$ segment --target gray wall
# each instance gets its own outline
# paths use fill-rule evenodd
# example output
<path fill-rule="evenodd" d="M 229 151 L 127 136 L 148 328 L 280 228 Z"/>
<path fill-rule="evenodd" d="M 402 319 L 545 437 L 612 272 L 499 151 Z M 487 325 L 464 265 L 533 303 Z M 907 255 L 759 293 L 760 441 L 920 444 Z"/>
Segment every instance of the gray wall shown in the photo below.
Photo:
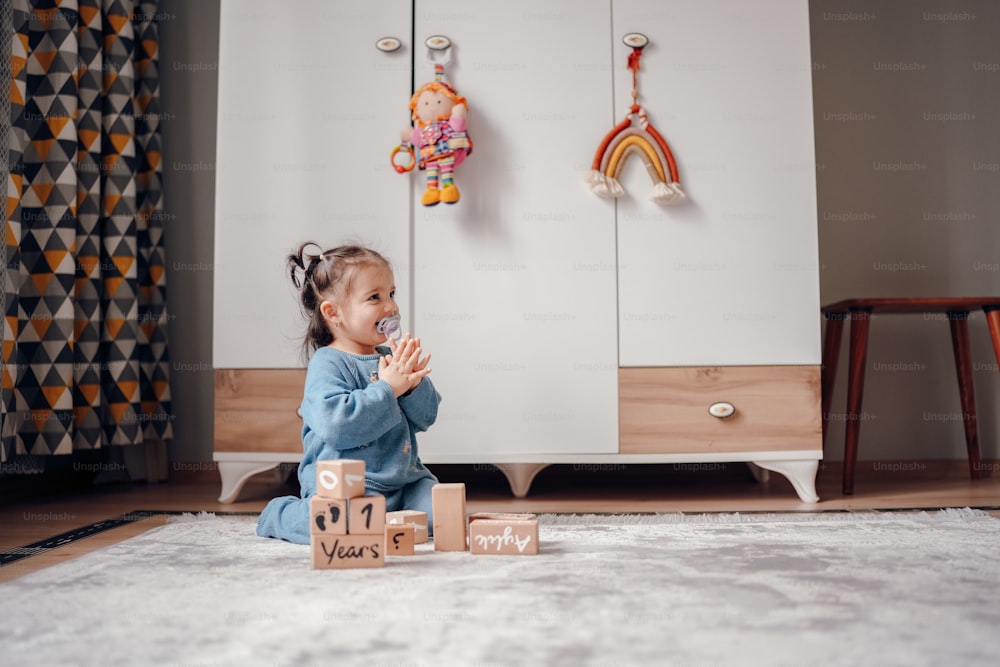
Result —
<path fill-rule="evenodd" d="M 1000 136 L 995 129 L 1000 116 L 1000 4 L 990 0 L 969 0 L 956 10 L 951 2 L 880 0 L 813 0 L 811 7 L 822 303 L 867 296 L 1000 295 Z M 216 98 L 219 6 L 217 0 L 163 0 L 160 51 L 163 101 L 164 181 L 168 226 L 166 233 L 175 438 L 169 454 L 176 468 L 211 461 L 213 393 L 211 357 Z M 966 457 L 947 321 L 914 316 L 885 316 L 872 321 L 860 457 L 872 460 L 942 459 Z M 982 314 L 970 321 L 983 457 L 1000 459 L 1000 378 Z M 846 332 L 825 457 L 841 459 L 846 376 Z"/>
<path fill-rule="evenodd" d="M 212 461 L 213 407 L 214 382 L 211 358 L 215 172 L 219 26 L 219 0 L 162 0 L 159 11 L 162 17 L 160 55 L 161 90 L 164 119 L 162 126 L 164 186 L 167 227 L 165 233 L 169 319 L 169 345 L 175 438 L 168 455 L 175 465 Z"/>
<path fill-rule="evenodd" d="M 1000 135 L 996 130 L 1000 112 L 1000 5 L 992 0 L 963 2 L 872 0 L 815 0 L 811 7 L 822 302 L 826 303 L 851 297 L 1000 296 Z M 872 320 L 859 459 L 965 458 L 964 436 L 948 322 L 938 317 L 888 315 Z M 969 320 L 982 452 L 985 458 L 998 458 L 1000 378 L 983 314 Z M 826 447 L 827 458 L 842 458 L 846 382 L 847 334 L 845 330 L 834 408 L 842 419 L 832 420 Z"/>

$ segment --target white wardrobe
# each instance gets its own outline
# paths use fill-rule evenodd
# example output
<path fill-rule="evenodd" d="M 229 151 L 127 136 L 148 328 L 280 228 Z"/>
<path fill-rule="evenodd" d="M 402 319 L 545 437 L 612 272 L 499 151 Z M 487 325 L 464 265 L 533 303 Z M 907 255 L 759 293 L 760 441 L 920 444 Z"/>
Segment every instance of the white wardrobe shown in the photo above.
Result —
<path fill-rule="evenodd" d="M 376 247 L 393 261 L 404 322 L 433 354 L 433 380 L 443 397 L 437 423 L 419 439 L 425 463 L 492 463 L 505 470 L 516 494 L 526 494 L 535 473 L 549 463 L 746 462 L 787 475 L 802 500 L 815 502 L 814 477 L 822 453 L 819 387 L 820 333 L 815 177 L 807 1 L 521 0 L 457 5 L 436 0 L 385 0 L 367 5 L 310 1 L 223 0 L 221 24 L 215 273 L 216 455 L 223 478 L 222 500 L 232 500 L 247 476 L 299 457 L 303 319 L 283 261 L 305 239 L 329 246 L 352 240 Z M 411 89 L 433 79 L 433 61 L 424 40 L 442 34 L 452 41 L 445 76 L 468 101 L 473 154 L 455 171 L 461 202 L 422 207 L 423 173 L 397 174 L 388 157 L 406 123 Z M 600 142 L 625 117 L 633 97 L 625 33 L 646 35 L 638 79 L 638 102 L 673 150 L 686 198 L 674 206 L 649 201 L 652 181 L 639 159 L 625 162 L 619 199 L 598 198 L 584 181 Z M 375 48 L 387 36 L 404 45 L 392 53 Z"/>

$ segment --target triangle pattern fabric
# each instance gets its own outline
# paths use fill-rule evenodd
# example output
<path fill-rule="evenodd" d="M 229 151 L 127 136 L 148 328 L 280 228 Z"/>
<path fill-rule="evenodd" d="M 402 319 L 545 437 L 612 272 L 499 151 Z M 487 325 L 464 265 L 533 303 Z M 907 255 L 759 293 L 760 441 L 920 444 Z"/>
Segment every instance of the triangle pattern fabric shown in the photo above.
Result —
<path fill-rule="evenodd" d="M 8 162 L 5 240 L 9 270 L 4 273 L 3 422 L 0 462 L 15 454 L 52 455 L 87 449 L 172 439 L 162 215 L 162 179 L 159 128 L 158 31 L 156 1 L 82 0 L 74 5 L 29 9 L 27 1 L 19 0 L 14 5 L 10 60 L 11 146 Z"/>

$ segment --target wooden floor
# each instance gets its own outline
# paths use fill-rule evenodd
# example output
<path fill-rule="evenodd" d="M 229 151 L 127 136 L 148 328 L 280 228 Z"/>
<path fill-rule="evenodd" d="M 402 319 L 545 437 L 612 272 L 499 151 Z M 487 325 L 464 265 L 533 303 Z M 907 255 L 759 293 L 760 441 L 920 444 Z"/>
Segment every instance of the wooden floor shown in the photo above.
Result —
<path fill-rule="evenodd" d="M 820 503 L 801 503 L 786 479 L 772 473 L 768 482 L 758 483 L 744 464 L 612 465 L 557 465 L 538 474 L 529 495 L 521 500 L 513 497 L 502 474 L 489 466 L 432 466 L 441 482 L 466 482 L 469 511 L 496 511 L 581 513 L 710 512 L 803 512 L 932 509 L 948 507 L 979 507 L 1000 515 L 1000 464 L 983 463 L 984 479 L 971 481 L 965 461 L 891 462 L 858 462 L 854 495 L 845 498 L 840 492 L 841 469 L 839 463 L 822 464 L 817 481 Z M 17 548 L 95 523 L 142 510 L 258 513 L 272 496 L 298 493 L 294 485 L 294 467 L 266 474 L 250 479 L 236 503 L 222 504 L 216 500 L 220 490 L 218 475 L 211 470 L 173 475 L 168 483 L 96 485 L 70 493 L 9 501 L 0 509 L 0 552 Z M 15 562 L 0 568 L 0 583 L 132 537 L 169 520 L 161 515 L 128 523 Z"/>

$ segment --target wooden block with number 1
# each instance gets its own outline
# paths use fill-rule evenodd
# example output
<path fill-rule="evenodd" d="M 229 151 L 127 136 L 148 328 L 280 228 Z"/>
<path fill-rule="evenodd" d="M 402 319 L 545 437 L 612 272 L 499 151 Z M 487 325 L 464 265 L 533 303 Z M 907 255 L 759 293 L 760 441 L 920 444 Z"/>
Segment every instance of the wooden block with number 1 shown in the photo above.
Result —
<path fill-rule="evenodd" d="M 358 534 L 383 535 L 384 531 L 386 511 L 386 498 L 382 495 L 369 495 L 371 496 L 355 497 L 348 500 L 348 534 Z"/>

